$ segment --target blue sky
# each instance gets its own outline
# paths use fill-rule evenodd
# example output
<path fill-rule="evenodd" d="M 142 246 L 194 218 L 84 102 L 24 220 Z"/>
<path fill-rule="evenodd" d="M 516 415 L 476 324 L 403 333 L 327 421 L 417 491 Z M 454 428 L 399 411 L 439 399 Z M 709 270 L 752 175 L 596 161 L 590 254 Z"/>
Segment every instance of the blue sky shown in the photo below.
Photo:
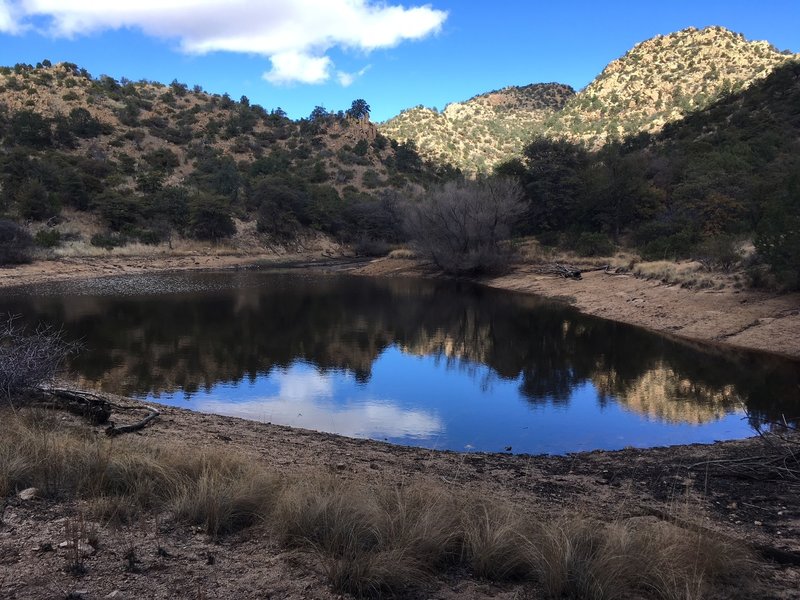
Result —
<path fill-rule="evenodd" d="M 295 118 L 308 115 L 316 104 L 334 110 L 348 107 L 353 98 L 365 98 L 373 108 L 373 120 L 380 121 L 408 107 L 420 104 L 442 108 L 445 104 L 508 85 L 558 81 L 579 89 L 591 81 L 609 61 L 622 55 L 638 41 L 692 26 L 722 25 L 753 39 L 766 39 L 782 50 L 800 51 L 800 0 L 673 1 L 656 3 L 627 0 L 612 2 L 497 0 L 493 2 L 436 0 L 425 3 L 390 0 L 380 3 L 367 0 L 115 0 L 99 12 L 93 0 L 0 0 L 0 64 L 35 63 L 43 59 L 74 62 L 98 75 L 169 82 L 174 79 L 237 98 L 244 95 L 267 108 L 281 107 Z"/>

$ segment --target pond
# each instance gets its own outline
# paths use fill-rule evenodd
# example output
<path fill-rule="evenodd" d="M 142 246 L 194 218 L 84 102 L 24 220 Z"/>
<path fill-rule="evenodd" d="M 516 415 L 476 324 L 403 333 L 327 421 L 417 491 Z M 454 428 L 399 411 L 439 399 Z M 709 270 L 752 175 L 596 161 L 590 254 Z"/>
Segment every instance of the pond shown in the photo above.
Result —
<path fill-rule="evenodd" d="M 530 296 L 458 282 L 247 271 L 227 271 L 132 276 L 24 287 L 1 291 L 0 311 L 22 315 L 27 322 L 62 325 L 70 338 L 81 338 L 86 349 L 67 366 L 83 386 L 201 411 L 434 449 L 560 454 L 583 450 L 646 447 L 741 438 L 752 435 L 755 419 L 799 415 L 800 363 L 758 353 L 727 351 L 670 339 L 634 327 L 582 315 L 569 307 Z"/>

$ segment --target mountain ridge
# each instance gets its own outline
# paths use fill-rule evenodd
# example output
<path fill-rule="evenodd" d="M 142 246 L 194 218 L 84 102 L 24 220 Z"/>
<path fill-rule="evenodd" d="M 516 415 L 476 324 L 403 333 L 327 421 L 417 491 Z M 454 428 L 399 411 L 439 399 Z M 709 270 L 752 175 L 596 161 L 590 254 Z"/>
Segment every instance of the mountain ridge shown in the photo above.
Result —
<path fill-rule="evenodd" d="M 776 67 L 789 60 L 797 60 L 800 55 L 778 50 L 767 41 L 749 41 L 742 36 L 717 25 L 700 29 L 691 27 L 665 35 L 658 35 L 638 43 L 622 56 L 610 62 L 593 81 L 577 93 L 565 84 L 530 84 L 479 94 L 463 102 L 450 103 L 441 113 L 420 106 L 407 110 L 377 126 L 381 132 L 400 141 L 413 141 L 423 156 L 432 160 L 450 163 L 469 172 L 489 171 L 499 163 L 520 155 L 524 145 L 536 136 L 580 142 L 596 149 L 608 141 L 644 131 L 655 133 L 666 124 L 707 106 L 723 95 L 738 91 L 765 77 Z M 536 111 L 523 108 L 497 109 L 485 100 L 499 91 L 509 96 L 536 85 L 556 85 L 572 91 L 561 105 L 555 104 Z M 494 137 L 484 135 L 488 130 Z"/>

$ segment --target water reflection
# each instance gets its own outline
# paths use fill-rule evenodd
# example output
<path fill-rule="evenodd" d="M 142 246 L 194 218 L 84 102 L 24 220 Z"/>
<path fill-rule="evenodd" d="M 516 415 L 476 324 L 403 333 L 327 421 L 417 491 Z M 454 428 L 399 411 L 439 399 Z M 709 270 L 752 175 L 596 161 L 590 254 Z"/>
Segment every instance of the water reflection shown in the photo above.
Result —
<path fill-rule="evenodd" d="M 89 350 L 70 364 L 85 386 L 179 403 L 193 408 L 348 434 L 460 449 L 466 445 L 495 450 L 514 443 L 515 450 L 546 451 L 701 441 L 747 435 L 750 430 L 741 420 L 743 404 L 752 414 L 773 418 L 798 416 L 798 363 L 751 353 L 709 351 L 617 323 L 590 318 L 540 299 L 458 283 L 409 280 L 375 280 L 334 276 L 309 277 L 251 272 L 146 276 L 34 287 L 7 293 L 0 301 L 0 310 L 21 313 L 29 320 L 63 324 L 72 335 L 83 337 Z"/>
<path fill-rule="evenodd" d="M 443 433 L 442 421 L 434 414 L 423 410 L 403 409 L 390 400 L 359 396 L 346 391 L 354 377 L 343 372 L 322 373 L 307 365 L 297 364 L 274 373 L 270 378 L 261 377 L 242 390 L 235 387 L 224 386 L 196 397 L 193 406 L 200 411 L 342 434 L 351 437 L 372 438 L 429 439 Z M 175 403 L 176 397 L 166 397 L 165 400 Z"/>

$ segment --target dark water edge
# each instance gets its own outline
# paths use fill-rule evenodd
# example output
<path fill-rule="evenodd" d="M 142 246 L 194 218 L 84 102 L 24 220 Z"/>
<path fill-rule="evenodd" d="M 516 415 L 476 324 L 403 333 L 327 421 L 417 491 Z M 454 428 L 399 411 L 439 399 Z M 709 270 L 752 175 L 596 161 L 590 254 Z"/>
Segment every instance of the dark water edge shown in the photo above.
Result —
<path fill-rule="evenodd" d="M 113 392 L 204 411 L 431 448 L 560 454 L 580 450 L 642 447 L 743 438 L 753 434 L 754 421 L 800 417 L 800 362 L 773 356 L 683 342 L 628 325 L 582 315 L 576 309 L 528 295 L 461 282 L 412 279 L 373 279 L 338 274 L 280 273 L 250 270 L 128 276 L 20 287 L 2 292 L 0 311 L 21 314 L 27 321 L 63 325 L 69 336 L 82 338 L 87 349 L 68 366 L 84 384 Z"/>

